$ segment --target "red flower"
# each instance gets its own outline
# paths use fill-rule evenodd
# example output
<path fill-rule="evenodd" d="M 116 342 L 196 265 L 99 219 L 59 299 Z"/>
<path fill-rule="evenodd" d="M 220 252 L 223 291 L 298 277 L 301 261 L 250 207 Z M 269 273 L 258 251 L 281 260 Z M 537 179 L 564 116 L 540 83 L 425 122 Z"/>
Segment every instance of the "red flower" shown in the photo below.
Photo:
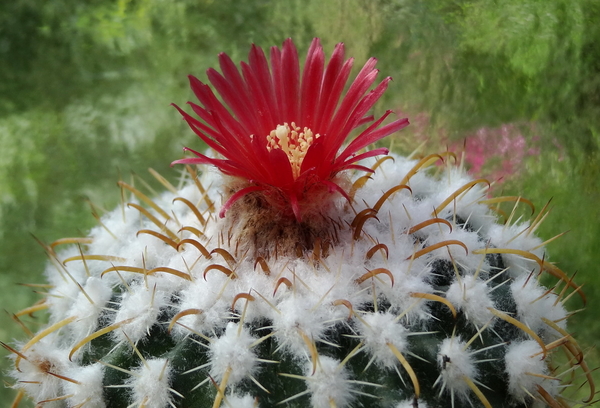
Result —
<path fill-rule="evenodd" d="M 197 157 L 178 160 L 172 163 L 201 164 L 212 164 L 226 174 L 248 180 L 248 185 L 234 193 L 223 206 L 220 213 L 221 218 L 235 201 L 249 193 L 259 191 L 278 198 L 282 206 L 291 209 L 297 220 L 301 220 L 303 203 L 311 199 L 311 190 L 327 188 L 331 193 L 337 191 L 346 197 L 346 192 L 332 180 L 338 173 L 347 169 L 372 170 L 355 164 L 359 160 L 389 152 L 383 147 L 360 154 L 356 152 L 409 124 L 407 119 L 399 119 L 381 127 L 390 110 L 375 122 L 373 116 L 365 116 L 384 92 L 391 78 L 386 78 L 372 90 L 368 91 L 375 81 L 378 72 L 375 58 L 370 58 L 351 84 L 347 92 L 343 94 L 353 63 L 353 59 L 344 60 L 344 46 L 341 42 L 335 48 L 327 65 L 319 39 L 312 40 L 301 76 L 298 55 L 292 40 L 287 39 L 281 49 L 272 47 L 269 62 L 261 48 L 253 45 L 249 53 L 248 63 L 240 62 L 241 72 L 226 54 L 220 53 L 219 60 L 222 74 L 211 68 L 207 71 L 208 79 L 221 97 L 222 102 L 217 98 L 209 86 L 189 75 L 191 87 L 201 104 L 188 103 L 201 120 L 194 118 L 175 105 L 194 132 L 223 158 L 212 158 L 188 148 Z M 343 149 L 340 149 L 353 130 L 373 121 Z"/>

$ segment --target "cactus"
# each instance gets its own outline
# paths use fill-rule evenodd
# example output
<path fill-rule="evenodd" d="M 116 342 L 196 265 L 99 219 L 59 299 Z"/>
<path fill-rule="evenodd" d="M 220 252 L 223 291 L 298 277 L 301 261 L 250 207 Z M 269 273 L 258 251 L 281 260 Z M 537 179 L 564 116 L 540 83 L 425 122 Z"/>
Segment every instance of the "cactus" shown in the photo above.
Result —
<path fill-rule="evenodd" d="M 572 295 L 584 297 L 577 285 L 545 257 L 544 243 L 533 233 L 548 212 L 546 207 L 531 221 L 515 220 L 511 213 L 502 224 L 493 210 L 502 202 L 533 207 L 524 197 L 488 198 L 489 181 L 469 178 L 453 153 L 445 152 L 416 159 L 398 156 L 381 147 L 364 153 L 362 149 L 409 124 L 405 118 L 383 123 L 390 111 L 377 120 L 367 114 L 388 85 L 389 77 L 369 91 L 376 78 L 375 60 L 369 60 L 342 96 L 353 60 L 344 61 L 343 44 L 336 47 L 327 65 L 318 39 L 312 43 L 301 75 L 294 43 L 287 39 L 282 48 L 271 48 L 270 65 L 262 50 L 254 45 L 240 71 L 225 54 L 219 56 L 222 74 L 210 69 L 207 76 L 222 98 L 221 103 L 209 86 L 192 77 L 189 82 L 202 105 L 190 104 L 201 121 L 177 107 L 186 122 L 213 150 L 173 162 L 186 165 L 179 188 L 157 176 L 168 190 L 152 199 L 131 184 L 118 182 L 129 202 L 105 215 L 86 238 L 66 238 L 44 246 L 51 260 L 46 272 L 51 287 L 47 298 L 16 316 L 49 309 L 50 323 L 24 344 L 5 345 L 14 360 L 13 376 L 19 399 L 26 394 L 41 406 L 94 408 L 141 407 L 310 407 L 314 408 L 373 407 L 391 408 L 571 406 L 561 391 L 571 379 L 560 374 L 579 369 L 588 380 L 591 398 L 596 390 L 579 346 L 566 330 L 567 312 L 562 304 Z M 558 281 L 553 290 L 544 288 L 539 279 L 549 274 Z M 351 131 L 364 129 L 344 147 Z M 557 352 L 568 356 L 561 365 Z"/>

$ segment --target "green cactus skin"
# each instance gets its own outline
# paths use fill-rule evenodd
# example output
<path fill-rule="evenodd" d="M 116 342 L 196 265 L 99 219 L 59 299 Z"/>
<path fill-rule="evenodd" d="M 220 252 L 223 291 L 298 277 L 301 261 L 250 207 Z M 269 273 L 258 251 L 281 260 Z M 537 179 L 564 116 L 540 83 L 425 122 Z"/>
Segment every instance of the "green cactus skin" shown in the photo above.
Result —
<path fill-rule="evenodd" d="M 376 174 L 355 192 L 354 209 L 341 199 L 334 209 L 339 218 L 331 220 L 336 240 L 300 251 L 299 256 L 254 257 L 241 252 L 239 243 L 227 241 L 229 221 L 214 216 L 220 181 L 211 171 L 174 193 L 166 192 L 144 208 L 137 203 L 148 199 L 130 185 L 120 184 L 132 192 L 131 204 L 107 214 L 86 239 L 65 240 L 80 243 L 55 253 L 55 244 L 46 247 L 53 261 L 46 272 L 53 287 L 44 303 L 50 309 L 50 328 L 15 349 L 15 388 L 25 390 L 39 405 L 77 407 L 318 407 L 534 407 L 560 400 L 561 382 L 550 378 L 562 370 L 552 365 L 552 354 L 563 347 L 542 350 L 564 336 L 566 312 L 561 304 L 566 293 L 548 291 L 537 282 L 541 272 L 562 273 L 546 262 L 540 240 L 531 233 L 537 221 L 499 225 L 486 203 L 487 183 L 471 181 L 449 156 L 439 175 L 430 175 L 426 168 L 441 157 L 436 155 L 417 161 L 394 156 L 379 161 Z M 411 188 L 395 188 L 400 183 Z"/>

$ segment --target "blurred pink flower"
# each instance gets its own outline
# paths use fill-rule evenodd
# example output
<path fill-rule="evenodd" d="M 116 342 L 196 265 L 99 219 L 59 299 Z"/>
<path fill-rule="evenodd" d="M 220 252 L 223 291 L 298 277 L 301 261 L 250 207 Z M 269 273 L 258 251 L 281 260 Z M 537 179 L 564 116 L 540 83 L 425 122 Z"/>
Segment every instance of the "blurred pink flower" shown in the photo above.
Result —
<path fill-rule="evenodd" d="M 411 125 L 409 132 L 414 140 L 419 143 L 427 142 L 428 150 L 447 149 L 456 153 L 464 152 L 464 160 L 469 172 L 478 177 L 483 177 L 500 182 L 508 180 L 516 176 L 525 169 L 527 159 L 541 154 L 541 138 L 537 134 L 535 123 L 520 124 L 508 123 L 495 128 L 487 127 L 480 128 L 473 133 L 466 134 L 459 142 L 455 136 L 451 140 L 445 128 L 432 129 L 430 117 L 426 112 L 413 113 L 399 112 L 400 115 L 411 117 Z M 557 148 L 561 161 L 564 148 L 553 138 L 553 143 Z M 534 136 L 524 136 L 528 134 Z"/>
<path fill-rule="evenodd" d="M 523 134 L 519 126 L 514 124 L 504 124 L 497 128 L 484 127 L 477 130 L 475 134 L 467 135 L 464 144 L 464 159 L 469 168 L 469 173 L 481 175 L 485 172 L 488 177 L 495 180 L 503 181 L 516 175 L 523 170 L 527 157 L 540 155 L 540 149 L 537 144 L 539 137 L 535 136 L 528 140 Z M 533 130 L 533 125 L 530 125 L 530 130 Z M 460 147 L 454 144 L 454 148 Z"/>

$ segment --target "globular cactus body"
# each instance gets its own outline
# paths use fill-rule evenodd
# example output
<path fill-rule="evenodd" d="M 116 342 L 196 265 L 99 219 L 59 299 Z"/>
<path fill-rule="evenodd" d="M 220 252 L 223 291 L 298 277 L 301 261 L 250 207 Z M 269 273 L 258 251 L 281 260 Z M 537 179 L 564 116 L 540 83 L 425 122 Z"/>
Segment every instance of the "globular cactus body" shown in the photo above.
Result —
<path fill-rule="evenodd" d="M 207 170 L 198 178 L 191 166 L 181 189 L 168 185 L 168 191 L 152 200 L 130 184 L 120 182 L 121 188 L 131 196 L 130 202 L 105 215 L 87 238 L 64 239 L 46 247 L 52 261 L 48 268 L 49 296 L 36 309 L 49 308 L 51 322 L 28 342 L 13 349 L 15 385 L 41 405 L 90 408 L 147 407 L 309 407 L 316 408 L 371 407 L 392 408 L 569 406 L 560 396 L 562 384 L 551 355 L 564 348 L 572 358 L 569 364 L 589 374 L 578 345 L 566 332 L 566 312 L 562 304 L 566 294 L 580 291 L 564 273 L 546 260 L 542 242 L 533 234 L 545 211 L 531 222 L 498 222 L 489 205 L 512 200 L 516 206 L 529 203 L 521 198 L 488 199 L 488 181 L 471 179 L 457 163 L 457 157 L 447 152 L 414 160 L 391 154 L 378 160 L 367 155 L 356 167 L 344 162 L 319 182 L 303 188 L 262 184 L 242 185 L 231 167 L 226 172 L 234 181 Z M 546 273 L 561 279 L 558 291 L 546 290 L 538 281 Z M 222 168 L 231 164 L 200 154 L 201 161 Z M 324 202 L 311 202 L 312 196 L 297 197 L 298 191 L 310 191 Z M 294 181 L 310 172 L 296 163 Z M 369 179 L 349 171 L 374 169 Z M 62 243 L 73 244 L 59 251 Z"/>

